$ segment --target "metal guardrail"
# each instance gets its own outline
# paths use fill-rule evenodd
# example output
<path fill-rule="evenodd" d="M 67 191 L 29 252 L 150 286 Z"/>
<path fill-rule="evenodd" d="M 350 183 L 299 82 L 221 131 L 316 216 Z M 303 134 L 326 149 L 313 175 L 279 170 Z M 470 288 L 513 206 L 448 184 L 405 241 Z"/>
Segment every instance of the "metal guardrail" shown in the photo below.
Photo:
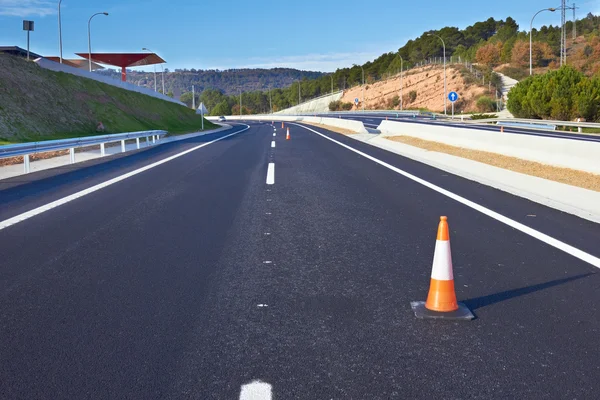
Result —
<path fill-rule="evenodd" d="M 586 122 L 567 121 L 547 120 L 525 119 L 511 118 L 490 118 L 492 119 L 468 120 L 465 119 L 464 123 L 476 124 L 499 123 L 514 123 L 534 125 L 536 124 L 540 125 L 559 126 L 565 126 L 583 128 L 591 128 L 600 129 L 600 123 Z"/>
<path fill-rule="evenodd" d="M 516 122 L 498 121 L 495 125 L 507 127 L 522 128 L 531 129 L 548 130 L 552 131 L 556 130 L 556 125 L 540 123 L 532 123 Z"/>
<path fill-rule="evenodd" d="M 70 149 L 70 164 L 75 164 L 75 148 L 88 147 L 86 146 L 100 145 L 100 152 L 102 157 L 106 155 L 105 148 L 105 143 L 121 142 L 121 152 L 125 152 L 125 141 L 135 139 L 138 150 L 140 147 L 140 138 L 146 138 L 147 147 L 150 145 L 150 138 L 152 138 L 152 144 L 155 144 L 161 137 L 166 135 L 168 131 L 155 130 L 151 131 L 145 131 L 126 133 L 84 137 L 78 138 L 54 140 L 34 142 L 0 146 L 0 158 L 23 156 L 24 160 L 24 173 L 30 173 L 30 156 L 31 154 Z"/>

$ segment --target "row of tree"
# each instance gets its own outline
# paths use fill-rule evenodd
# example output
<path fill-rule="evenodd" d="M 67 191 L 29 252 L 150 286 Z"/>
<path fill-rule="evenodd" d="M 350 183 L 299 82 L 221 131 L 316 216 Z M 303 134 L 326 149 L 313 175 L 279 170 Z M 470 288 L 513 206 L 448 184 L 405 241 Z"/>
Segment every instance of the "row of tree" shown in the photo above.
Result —
<path fill-rule="evenodd" d="M 588 121 L 600 121 L 600 75 L 589 77 L 569 66 L 565 66 L 557 70 L 541 75 L 535 75 L 520 82 L 510 90 L 507 108 L 515 117 L 524 118 L 566 120 L 573 120 L 577 118 L 583 118 Z"/>
<path fill-rule="evenodd" d="M 497 20 L 493 18 L 477 23 L 462 30 L 454 27 L 447 27 L 437 31 L 424 32 L 419 38 L 409 41 L 396 52 L 387 53 L 364 65 L 338 69 L 334 73 L 311 78 L 306 77 L 284 89 L 273 89 L 268 92 L 264 90 L 242 93 L 242 104 L 245 110 L 252 113 L 266 113 L 280 110 L 296 105 L 299 101 L 314 98 L 338 90 L 342 90 L 362 83 L 364 70 L 364 78 L 367 84 L 381 79 L 387 75 L 399 72 L 402 67 L 406 70 L 429 58 L 442 57 L 444 53 L 442 43 L 436 35 L 442 37 L 446 46 L 446 56 L 473 62 L 477 61 L 487 66 L 487 72 L 492 78 L 491 67 L 503 63 L 513 63 L 515 67 L 525 69 L 529 62 L 529 52 L 528 33 L 519 31 L 519 27 L 515 20 L 509 17 L 505 20 Z M 532 32 L 535 43 L 533 49 L 533 61 L 536 66 L 546 66 L 559 54 L 561 29 L 557 26 L 546 26 Z M 239 95 L 216 94 L 214 91 L 204 90 L 197 100 L 203 101 L 213 116 L 239 112 Z M 577 22 L 578 34 L 596 36 L 600 35 L 600 17 L 590 14 Z M 191 93 L 182 95 L 181 100 L 191 105 L 192 99 Z M 586 47 L 583 51 L 592 59 L 595 50 Z M 573 23 L 569 22 L 566 29 L 571 29 Z M 213 109 L 219 104 L 218 110 Z"/>

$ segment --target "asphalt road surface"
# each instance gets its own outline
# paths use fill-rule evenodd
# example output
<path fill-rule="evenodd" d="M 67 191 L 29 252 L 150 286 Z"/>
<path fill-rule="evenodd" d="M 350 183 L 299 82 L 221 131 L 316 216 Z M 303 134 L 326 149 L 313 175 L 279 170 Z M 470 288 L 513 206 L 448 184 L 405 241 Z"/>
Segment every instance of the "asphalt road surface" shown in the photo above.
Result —
<path fill-rule="evenodd" d="M 0 285 L 0 398 L 7 399 L 275 399 L 533 398 L 592 399 L 600 390 L 599 336 L 600 226 L 322 129 L 290 124 L 291 140 L 286 140 L 280 124 L 250 122 L 225 132 L 159 146 L 143 152 L 57 171 L 44 171 L 0 183 L 0 241 L 2 248 Z M 449 217 L 457 295 L 478 317 L 470 322 L 418 320 L 411 311 L 410 302 L 427 296 L 437 225 L 441 214 Z M 559 245 L 542 234 L 574 247 Z"/>

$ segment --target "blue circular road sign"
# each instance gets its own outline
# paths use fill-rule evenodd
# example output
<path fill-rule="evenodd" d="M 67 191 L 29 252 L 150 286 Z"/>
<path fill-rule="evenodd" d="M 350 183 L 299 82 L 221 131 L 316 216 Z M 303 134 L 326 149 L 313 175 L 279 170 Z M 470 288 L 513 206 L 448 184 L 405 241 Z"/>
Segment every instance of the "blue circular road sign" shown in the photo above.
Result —
<path fill-rule="evenodd" d="M 359 98 L 355 98 L 354 102 L 356 103 L 354 104 L 358 104 L 359 102 Z"/>
<path fill-rule="evenodd" d="M 455 92 L 453 91 L 448 94 L 448 99 L 452 102 L 454 102 L 458 100 L 459 99 L 459 95 Z"/>

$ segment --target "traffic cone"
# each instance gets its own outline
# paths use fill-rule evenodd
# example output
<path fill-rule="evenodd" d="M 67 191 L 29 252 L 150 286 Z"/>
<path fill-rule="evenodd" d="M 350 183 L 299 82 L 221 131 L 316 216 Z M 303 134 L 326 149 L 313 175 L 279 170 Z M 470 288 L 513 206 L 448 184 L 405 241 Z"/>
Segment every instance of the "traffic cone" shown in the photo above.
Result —
<path fill-rule="evenodd" d="M 426 302 L 419 301 L 415 302 L 411 302 L 411 306 L 417 318 L 426 319 L 424 318 L 461 320 L 472 320 L 474 316 L 465 304 L 457 302 L 455 291 L 449 233 L 447 217 L 441 216 L 439 224 L 432 269 L 429 294 Z"/>
<path fill-rule="evenodd" d="M 502 125 L 500 131 L 502 133 L 504 132 L 504 128 Z"/>
<path fill-rule="evenodd" d="M 284 127 L 284 122 L 282 120 L 282 130 Z"/>
<path fill-rule="evenodd" d="M 290 133 L 289 126 L 287 129 L 286 140 L 290 140 Z"/>

